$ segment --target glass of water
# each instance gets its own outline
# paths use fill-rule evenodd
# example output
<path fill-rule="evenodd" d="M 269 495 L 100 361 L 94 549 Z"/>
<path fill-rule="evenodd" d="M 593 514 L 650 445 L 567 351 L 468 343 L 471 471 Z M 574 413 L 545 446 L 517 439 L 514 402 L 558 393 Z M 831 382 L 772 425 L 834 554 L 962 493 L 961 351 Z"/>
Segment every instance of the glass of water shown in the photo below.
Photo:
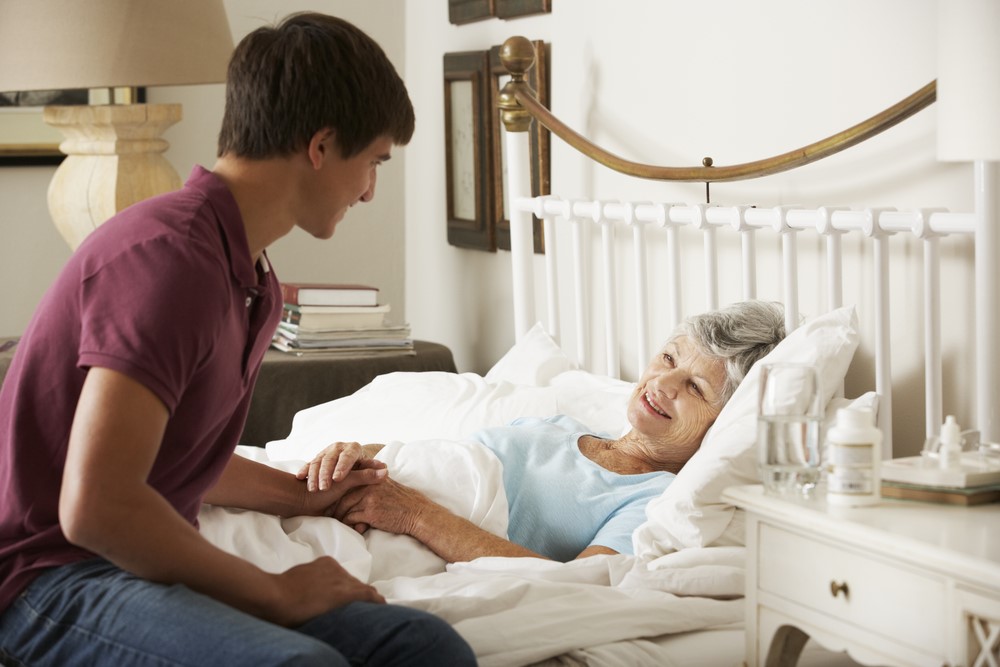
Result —
<path fill-rule="evenodd" d="M 760 472 L 765 489 L 768 493 L 785 496 L 812 497 L 821 477 L 821 452 L 820 433 L 821 413 L 817 371 L 814 367 L 806 364 L 778 363 L 761 366 L 758 412 L 758 447 Z"/>

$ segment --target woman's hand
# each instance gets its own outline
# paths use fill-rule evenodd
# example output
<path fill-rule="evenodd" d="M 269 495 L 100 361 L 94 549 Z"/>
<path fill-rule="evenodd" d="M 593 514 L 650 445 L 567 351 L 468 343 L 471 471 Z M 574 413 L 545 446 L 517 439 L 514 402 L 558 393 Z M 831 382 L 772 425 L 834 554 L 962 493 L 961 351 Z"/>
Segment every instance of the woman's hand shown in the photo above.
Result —
<path fill-rule="evenodd" d="M 334 511 L 333 516 L 342 522 L 353 527 L 360 532 L 364 532 L 369 526 L 392 533 L 419 536 L 420 523 L 436 512 L 451 513 L 429 499 L 421 493 L 390 478 L 386 478 L 380 484 L 357 487 L 344 494 Z"/>
<path fill-rule="evenodd" d="M 374 470 L 377 478 L 385 477 L 385 463 L 373 459 L 375 455 L 384 445 L 376 444 L 362 446 L 356 442 L 338 442 L 329 446 L 318 454 L 297 473 L 297 478 L 306 481 L 309 492 L 330 490 L 335 483 L 344 481 L 352 470 Z"/>
<path fill-rule="evenodd" d="M 409 535 L 422 543 L 447 562 L 467 561 L 484 556 L 529 557 L 543 558 L 540 555 L 485 530 L 468 520 L 455 514 L 416 490 L 387 477 L 379 484 L 356 487 L 345 493 L 333 512 L 334 517 L 362 532 L 371 527 L 393 533 Z"/>

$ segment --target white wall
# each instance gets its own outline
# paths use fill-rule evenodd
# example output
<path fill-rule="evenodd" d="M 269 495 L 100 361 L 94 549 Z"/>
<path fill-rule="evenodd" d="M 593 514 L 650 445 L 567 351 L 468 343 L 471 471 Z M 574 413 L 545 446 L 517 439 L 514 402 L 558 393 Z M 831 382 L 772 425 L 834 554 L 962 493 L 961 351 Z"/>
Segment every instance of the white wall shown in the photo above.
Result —
<path fill-rule="evenodd" d="M 410 322 L 417 337 L 449 344 L 462 371 L 485 371 L 512 343 L 508 254 L 455 249 L 446 242 L 442 57 L 445 52 L 486 49 L 515 34 L 551 43 L 550 73 L 552 109 L 574 128 L 625 157 L 658 164 L 697 165 L 708 154 L 720 165 L 757 159 L 795 148 L 843 129 L 902 99 L 935 77 L 935 0 L 620 0 L 554 0 L 552 14 L 455 26 L 448 23 L 445 0 L 226 0 L 235 37 L 287 11 L 311 8 L 338 14 L 359 25 L 380 42 L 405 76 L 417 113 L 415 139 L 382 169 L 376 202 L 354 209 L 332 242 L 316 242 L 296 233 L 276 244 L 271 253 L 282 279 L 365 280 L 381 285 L 398 316 Z M 713 202 L 762 204 L 835 203 L 851 206 L 941 206 L 968 211 L 972 202 L 968 165 L 939 165 L 934 157 L 934 107 L 870 143 L 798 171 L 754 181 L 713 186 Z M 5 168 L 0 171 L 0 281 L 6 286 L 0 311 L 0 336 L 20 333 L 43 290 L 69 254 L 45 214 L 45 193 L 51 168 Z M 552 191 L 570 197 L 631 197 L 673 201 L 702 201 L 703 185 L 633 185 L 607 169 L 590 165 L 558 142 L 552 144 Z M 186 119 L 167 133 L 173 145 L 168 156 L 185 177 L 194 162 L 212 164 L 222 104 L 222 86 L 151 90 L 152 101 L 183 101 Z M 963 329 L 972 294 L 961 281 L 945 299 L 946 320 L 958 322 L 959 344 L 945 342 L 945 408 L 969 423 L 971 374 L 962 345 L 970 335 Z M 913 347 L 909 329 L 919 320 L 919 304 L 902 304 L 909 310 L 893 330 L 895 354 Z M 848 393 L 870 385 L 870 351 L 863 349 L 848 379 Z M 943 247 L 945 269 L 969 265 L 967 249 L 958 244 Z M 919 448 L 923 423 L 915 417 L 895 442 Z M 684 296 L 693 305 L 700 296 L 700 276 L 694 271 Z M 896 254 L 920 256 L 914 244 L 893 241 Z M 915 381 L 923 379 L 919 360 L 911 362 Z M 735 278 L 723 279 L 724 301 Z M 652 332 L 655 340 L 668 334 L 660 327 Z"/>
<path fill-rule="evenodd" d="M 722 166 L 768 157 L 827 137 L 869 117 L 914 92 L 936 77 L 936 2 L 932 0 L 703 0 L 554 0 L 550 15 L 456 26 L 448 24 L 445 3 L 409 2 L 406 6 L 406 74 L 418 111 L 420 130 L 410 149 L 406 175 L 407 231 L 407 300 L 411 324 L 422 335 L 451 345 L 461 370 L 485 371 L 512 343 L 508 255 L 456 249 L 445 242 L 445 213 L 442 56 L 446 52 L 486 49 L 515 34 L 551 43 L 550 74 L 551 108 L 567 124 L 617 154 L 640 161 L 675 166 L 698 165 L 706 155 Z M 712 203 L 772 205 L 791 204 L 918 207 L 943 206 L 963 212 L 972 208 L 971 167 L 935 162 L 934 106 L 871 142 L 798 171 L 750 181 L 712 186 Z M 584 160 L 555 139 L 552 148 L 552 191 L 565 197 L 650 199 L 689 202 L 704 201 L 704 184 L 639 184 Z M 972 406 L 969 334 L 960 323 L 958 338 L 945 346 L 945 409 L 970 424 Z M 942 246 L 944 271 L 957 268 L 957 285 L 944 299 L 945 321 L 966 323 L 971 305 L 969 247 L 960 241 Z M 907 310 L 893 327 L 893 354 L 912 366 L 915 388 L 922 381 L 921 350 L 911 334 L 920 323 L 920 303 L 894 305 Z M 897 453 L 915 452 L 923 442 L 923 419 L 916 411 L 895 434 Z M 848 395 L 872 386 L 871 350 L 863 347 L 848 379 Z M 870 317 L 872 298 L 863 292 L 871 264 L 859 263 L 847 280 L 863 294 L 858 304 L 863 320 Z M 685 301 L 693 310 L 702 298 L 700 272 L 692 270 L 685 286 Z M 894 253 L 919 259 L 920 246 L 905 239 L 893 242 Z M 722 275 L 722 303 L 736 299 L 737 275 Z M 919 408 L 920 395 L 897 397 L 896 416 L 912 404 Z M 814 292 L 817 311 L 823 302 L 820 290 L 806 286 L 807 302 Z M 662 327 L 651 332 L 655 341 L 670 333 Z M 899 279 L 920 281 L 919 271 Z"/>
<path fill-rule="evenodd" d="M 383 300 L 393 306 L 391 319 L 400 323 L 405 319 L 404 287 L 404 222 L 403 179 L 406 150 L 396 150 L 392 160 L 381 167 L 375 201 L 352 209 L 332 240 L 320 242 L 297 230 L 273 245 L 269 252 L 280 279 L 288 280 L 363 282 L 381 287 Z M 0 167 L 0 230 L 4 240 L 0 247 L 0 283 L 6 286 L 0 309 L 0 336 L 18 335 L 24 330 L 39 299 L 68 257 L 70 251 L 51 223 L 46 206 L 46 191 L 55 167 Z M 295 11 L 314 10 L 340 16 L 362 28 L 381 44 L 401 74 L 404 70 L 403 0 L 226 0 L 226 7 L 235 41 L 253 29 Z M 184 119 L 163 135 L 172 144 L 166 155 L 184 181 L 195 163 L 211 167 L 215 160 L 216 139 L 224 107 L 224 88 L 222 84 L 148 89 L 149 102 L 182 102 Z"/>

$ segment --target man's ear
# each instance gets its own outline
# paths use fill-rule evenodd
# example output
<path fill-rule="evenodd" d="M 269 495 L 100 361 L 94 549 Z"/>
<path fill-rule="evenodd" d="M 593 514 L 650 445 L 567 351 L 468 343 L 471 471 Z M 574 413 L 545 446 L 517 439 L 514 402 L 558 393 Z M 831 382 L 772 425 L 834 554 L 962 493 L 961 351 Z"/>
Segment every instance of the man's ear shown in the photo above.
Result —
<path fill-rule="evenodd" d="M 334 131 L 330 128 L 324 128 L 314 133 L 307 146 L 307 152 L 310 163 L 314 169 L 319 169 L 325 160 L 329 158 L 331 151 L 335 150 L 336 142 Z"/>

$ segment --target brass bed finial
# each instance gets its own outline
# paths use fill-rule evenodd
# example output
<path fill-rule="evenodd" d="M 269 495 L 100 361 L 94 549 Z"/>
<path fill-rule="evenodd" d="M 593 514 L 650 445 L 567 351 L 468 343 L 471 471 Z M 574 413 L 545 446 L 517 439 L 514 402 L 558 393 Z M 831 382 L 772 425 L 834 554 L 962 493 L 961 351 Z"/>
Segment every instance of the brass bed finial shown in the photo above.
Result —
<path fill-rule="evenodd" d="M 653 180 L 719 182 L 743 180 L 765 176 L 793 169 L 840 152 L 888 129 L 930 105 L 936 98 L 936 80 L 929 83 L 911 95 L 881 112 L 843 131 L 803 147 L 764 159 L 730 166 L 670 167 L 649 165 L 628 160 L 607 151 L 580 135 L 556 117 L 536 99 L 530 87 L 524 80 L 524 73 L 533 65 L 534 53 L 530 40 L 520 36 L 507 39 L 500 50 L 501 60 L 512 76 L 501 92 L 498 103 L 507 131 L 527 131 L 532 117 L 568 144 L 598 163 L 624 174 Z"/>
<path fill-rule="evenodd" d="M 522 132 L 528 130 L 532 116 L 518 101 L 517 94 L 519 90 L 535 99 L 534 95 L 525 79 L 525 73 L 534 65 L 535 55 L 533 44 L 526 37 L 516 36 L 507 39 L 501 47 L 499 55 L 502 63 L 511 75 L 511 80 L 505 84 L 498 97 L 498 106 L 501 110 L 501 117 L 507 132 Z"/>

